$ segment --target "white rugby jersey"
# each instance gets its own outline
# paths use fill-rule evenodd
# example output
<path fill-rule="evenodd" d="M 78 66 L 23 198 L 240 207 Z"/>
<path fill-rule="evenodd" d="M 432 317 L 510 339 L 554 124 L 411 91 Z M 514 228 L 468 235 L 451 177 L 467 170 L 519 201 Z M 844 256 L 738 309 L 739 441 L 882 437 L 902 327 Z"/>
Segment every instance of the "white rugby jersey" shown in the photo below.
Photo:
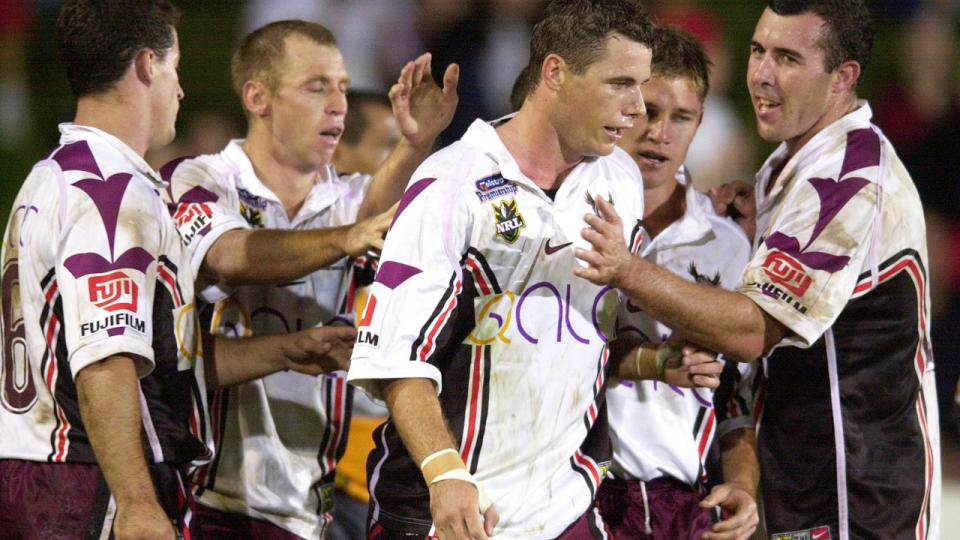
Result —
<path fill-rule="evenodd" d="M 613 454 L 612 471 L 619 477 L 648 481 L 666 475 L 695 486 L 705 479 L 705 457 L 719 426 L 721 433 L 741 427 L 753 427 L 748 404 L 723 392 L 718 393 L 717 411 L 714 410 L 714 391 L 706 388 L 680 388 L 655 381 L 613 381 L 607 392 L 608 408 Z M 687 183 L 685 169 L 681 167 L 676 178 L 686 189 L 686 209 L 684 215 L 643 246 L 641 256 L 687 280 L 730 289 L 736 285 L 750 255 L 750 243 L 742 229 L 730 219 L 715 215 L 708 197 Z M 628 301 L 627 314 L 619 323 L 618 333 L 636 333 L 646 341 L 657 343 L 665 341 L 672 331 Z M 747 363 L 728 367 L 723 377 L 737 380 L 725 381 L 724 389 L 733 390 L 739 379 L 738 375 L 748 369 Z"/>
<path fill-rule="evenodd" d="M 62 123 L 60 146 L 33 168 L 20 190 L 10 215 L 2 251 L 2 392 L 0 396 L 0 457 L 46 462 L 96 463 L 79 411 L 74 377 L 85 367 L 115 354 L 132 357 L 138 370 L 147 461 L 183 464 L 209 455 L 210 447 L 202 356 L 196 331 L 193 279 L 165 201 L 166 187 L 158 175 L 140 156 L 114 136 L 91 127 Z"/>
<path fill-rule="evenodd" d="M 888 140 L 870 123 L 871 107 L 863 100 L 858 108 L 825 128 L 788 160 L 785 144 L 778 147 L 759 172 L 757 188 L 758 218 L 754 253 L 737 288 L 791 331 L 764 362 L 764 395 L 758 419 L 758 440 L 768 532 L 808 531 L 815 536 L 829 527 L 832 538 L 937 538 L 939 518 L 939 436 L 930 344 L 924 216 L 915 187 Z"/>
<path fill-rule="evenodd" d="M 213 508 L 265 519 L 304 538 L 318 538 L 331 518 L 334 467 L 346 444 L 349 413 L 347 406 L 350 390 L 342 373 L 316 377 L 293 372 L 281 372 L 214 393 L 211 406 L 217 450 L 212 462 L 195 476 L 197 499 Z M 209 247 L 227 230 L 244 227 L 301 230 L 331 227 L 354 223 L 371 176 L 367 175 L 340 175 L 329 165 L 318 178 L 298 214 L 290 220 L 280 200 L 257 178 L 240 140 L 234 140 L 221 153 L 172 162 L 161 171 L 170 177 L 174 197 L 178 202 L 175 217 L 194 266 L 198 269 Z M 292 332 L 331 322 L 339 313 L 347 292 L 346 260 L 287 283 L 230 287 L 220 284 L 206 287 L 200 294 L 211 304 L 203 307 L 202 320 L 216 334 L 231 337 Z"/>
<path fill-rule="evenodd" d="M 432 379 L 440 390 L 439 399 L 467 467 L 490 496 L 499 513 L 497 537 L 554 538 L 588 509 L 609 457 L 602 392 L 608 368 L 605 344 L 613 335 L 620 305 L 617 291 L 575 277 L 573 247 L 590 247 L 580 234 L 596 196 L 612 200 L 624 222 L 624 237 L 635 253 L 641 244 L 642 184 L 638 168 L 625 152 L 617 148 L 611 156 L 587 159 L 570 171 L 553 200 L 523 174 L 491 125 L 476 120 L 461 140 L 429 157 L 416 172 L 402 200 L 384 248 L 377 276 L 360 321 L 348 380 L 375 393 L 378 379 L 420 377 Z M 432 533 L 428 492 L 417 465 L 410 460 L 391 421 L 375 431 L 376 447 L 367 463 L 374 520 L 391 529 L 423 534 Z"/>

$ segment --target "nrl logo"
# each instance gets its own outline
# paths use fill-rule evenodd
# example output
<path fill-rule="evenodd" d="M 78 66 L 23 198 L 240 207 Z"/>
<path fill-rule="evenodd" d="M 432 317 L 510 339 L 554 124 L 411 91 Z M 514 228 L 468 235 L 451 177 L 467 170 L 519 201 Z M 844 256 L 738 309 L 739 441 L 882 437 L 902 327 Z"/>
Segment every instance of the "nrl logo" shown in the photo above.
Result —
<path fill-rule="evenodd" d="M 497 235 L 508 243 L 514 243 L 519 236 L 520 230 L 525 227 L 525 222 L 518 210 L 515 198 L 508 201 L 502 201 L 499 206 L 493 203 L 494 214 L 497 220 L 496 227 Z"/>
<path fill-rule="evenodd" d="M 241 214 L 251 227 L 258 228 L 263 228 L 262 215 L 260 211 L 241 203 L 240 208 L 240 212 Z"/>
<path fill-rule="evenodd" d="M 594 214 L 599 215 L 599 211 L 597 209 L 596 202 L 591 194 L 588 191 L 586 194 L 586 201 L 592 209 Z M 614 204 L 613 199 L 612 201 L 612 196 L 608 194 L 607 198 L 607 202 L 612 205 Z"/>

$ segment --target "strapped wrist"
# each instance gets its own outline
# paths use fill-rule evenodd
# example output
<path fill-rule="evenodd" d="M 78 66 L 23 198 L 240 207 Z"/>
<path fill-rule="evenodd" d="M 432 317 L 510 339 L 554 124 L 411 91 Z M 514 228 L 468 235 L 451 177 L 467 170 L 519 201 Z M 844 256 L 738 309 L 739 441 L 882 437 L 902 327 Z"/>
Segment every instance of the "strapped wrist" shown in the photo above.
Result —
<path fill-rule="evenodd" d="M 657 366 L 657 349 L 653 347 L 651 343 L 642 343 L 638 349 L 635 358 L 635 366 L 637 378 L 641 380 L 658 380 L 657 375 L 658 371 Z"/>
<path fill-rule="evenodd" d="M 456 450 L 452 448 L 447 448 L 434 453 L 423 460 L 420 465 L 427 486 L 446 480 L 459 480 L 467 482 L 475 486 L 478 491 L 478 505 L 480 513 L 484 513 L 492 504 L 491 500 L 467 469 Z"/>

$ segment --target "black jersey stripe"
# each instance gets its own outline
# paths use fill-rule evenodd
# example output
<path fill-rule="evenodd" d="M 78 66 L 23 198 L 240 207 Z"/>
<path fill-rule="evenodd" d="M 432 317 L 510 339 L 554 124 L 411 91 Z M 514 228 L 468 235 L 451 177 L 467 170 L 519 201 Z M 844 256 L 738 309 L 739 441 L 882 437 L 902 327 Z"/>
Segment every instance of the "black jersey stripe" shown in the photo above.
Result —
<path fill-rule="evenodd" d="M 457 279 L 457 275 L 453 273 L 450 278 L 448 286 L 437 303 L 433 311 L 419 332 L 411 347 L 410 361 L 418 361 L 421 347 L 433 344 L 426 342 L 431 334 L 434 338 L 441 332 L 442 328 L 441 322 L 449 324 L 454 318 L 449 316 L 445 321 L 439 321 L 451 301 L 455 302 L 457 291 L 460 287 L 460 283 Z M 433 347 L 434 353 L 437 347 Z"/>

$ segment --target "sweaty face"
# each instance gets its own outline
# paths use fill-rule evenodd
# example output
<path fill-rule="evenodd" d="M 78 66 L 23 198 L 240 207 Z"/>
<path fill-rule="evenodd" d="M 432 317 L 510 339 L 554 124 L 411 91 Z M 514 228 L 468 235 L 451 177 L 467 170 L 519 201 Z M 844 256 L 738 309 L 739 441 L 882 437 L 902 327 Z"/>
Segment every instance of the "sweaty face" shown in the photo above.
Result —
<path fill-rule="evenodd" d="M 347 111 L 346 92 L 350 81 L 341 53 L 336 47 L 320 45 L 302 36 L 292 35 L 286 39 L 284 59 L 279 74 L 277 85 L 270 93 L 270 110 L 268 119 L 274 139 L 274 152 L 289 166 L 305 172 L 323 167 L 330 163 L 344 127 L 344 117 Z"/>
<path fill-rule="evenodd" d="M 647 114 L 636 121 L 633 128 L 627 130 L 619 144 L 636 162 L 641 170 L 645 188 L 652 189 L 673 180 L 677 171 L 682 164 L 701 120 L 703 108 L 697 86 L 688 77 L 664 77 L 655 75 L 641 88 Z"/>
<path fill-rule="evenodd" d="M 609 155 L 623 136 L 625 130 L 631 128 L 638 117 L 644 114 L 644 105 L 640 87 L 650 76 L 651 51 L 648 47 L 614 33 L 607 40 L 604 54 L 581 74 L 575 74 L 565 65 L 566 76 L 561 85 L 557 107 L 557 129 L 560 135 L 562 148 L 567 159 L 572 162 L 586 156 Z"/>
<path fill-rule="evenodd" d="M 758 132 L 766 140 L 772 142 L 786 141 L 794 152 L 832 120 L 826 117 L 836 95 L 831 95 L 831 85 L 835 74 L 825 70 L 825 51 L 817 44 L 825 31 L 824 22 L 819 16 L 809 13 L 781 17 L 768 8 L 761 15 L 752 40 L 747 76 L 747 83 L 756 115 Z"/>
<path fill-rule="evenodd" d="M 153 92 L 153 117 L 155 121 L 155 133 L 149 144 L 149 148 L 159 148 L 173 141 L 176 131 L 175 127 L 180 100 L 185 96 L 179 83 L 178 68 L 180 57 L 178 37 L 174 29 L 174 43 L 166 52 L 164 59 L 153 64 L 154 69 Z"/>

